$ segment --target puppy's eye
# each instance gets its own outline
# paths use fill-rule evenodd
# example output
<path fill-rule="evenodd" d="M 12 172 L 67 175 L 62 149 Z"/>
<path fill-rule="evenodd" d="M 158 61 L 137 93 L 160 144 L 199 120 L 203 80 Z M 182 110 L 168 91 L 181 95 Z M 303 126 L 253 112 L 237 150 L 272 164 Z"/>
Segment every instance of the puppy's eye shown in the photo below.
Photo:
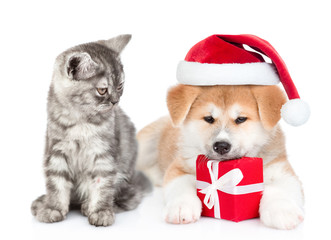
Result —
<path fill-rule="evenodd" d="M 205 116 L 203 119 L 207 122 L 211 124 L 214 123 L 215 119 L 211 116 Z"/>
<path fill-rule="evenodd" d="M 97 92 L 101 95 L 105 95 L 107 92 L 107 88 L 97 88 Z"/>
<path fill-rule="evenodd" d="M 235 121 L 236 124 L 240 124 L 246 121 L 247 119 L 247 117 L 238 117 Z"/>

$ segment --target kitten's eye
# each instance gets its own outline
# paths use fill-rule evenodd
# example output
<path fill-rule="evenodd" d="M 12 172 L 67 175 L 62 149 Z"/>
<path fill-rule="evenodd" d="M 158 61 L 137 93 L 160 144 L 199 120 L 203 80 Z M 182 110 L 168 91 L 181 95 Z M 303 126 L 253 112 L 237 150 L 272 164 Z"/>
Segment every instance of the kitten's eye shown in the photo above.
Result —
<path fill-rule="evenodd" d="M 119 84 L 117 88 L 117 91 L 119 91 L 123 89 L 124 83 L 125 82 L 123 82 Z"/>
<path fill-rule="evenodd" d="M 107 92 L 107 88 L 97 88 L 97 92 L 101 95 L 105 95 Z"/>
<path fill-rule="evenodd" d="M 214 123 L 215 119 L 211 116 L 205 116 L 203 119 L 207 122 L 211 124 Z"/>
<path fill-rule="evenodd" d="M 235 121 L 236 124 L 240 124 L 246 121 L 247 119 L 247 117 L 238 117 Z"/>

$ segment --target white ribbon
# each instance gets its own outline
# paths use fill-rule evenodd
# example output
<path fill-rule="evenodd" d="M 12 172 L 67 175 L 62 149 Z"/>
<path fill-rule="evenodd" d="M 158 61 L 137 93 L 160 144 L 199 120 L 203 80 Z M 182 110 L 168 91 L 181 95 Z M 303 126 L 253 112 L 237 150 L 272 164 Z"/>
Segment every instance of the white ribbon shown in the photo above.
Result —
<path fill-rule="evenodd" d="M 218 179 L 219 161 L 208 161 L 207 164 L 211 180 L 211 184 L 207 182 L 201 181 L 197 181 L 196 185 L 198 189 L 203 189 L 198 192 L 206 194 L 203 201 L 206 206 L 210 209 L 214 206 L 214 214 L 215 218 L 220 218 L 220 205 L 219 198 L 217 192 L 218 190 L 229 194 L 236 195 L 251 193 L 263 191 L 264 187 L 263 188 L 263 183 L 259 183 L 241 186 L 237 186 L 241 181 L 244 177 L 242 171 L 238 168 L 233 169 L 228 172 Z"/>

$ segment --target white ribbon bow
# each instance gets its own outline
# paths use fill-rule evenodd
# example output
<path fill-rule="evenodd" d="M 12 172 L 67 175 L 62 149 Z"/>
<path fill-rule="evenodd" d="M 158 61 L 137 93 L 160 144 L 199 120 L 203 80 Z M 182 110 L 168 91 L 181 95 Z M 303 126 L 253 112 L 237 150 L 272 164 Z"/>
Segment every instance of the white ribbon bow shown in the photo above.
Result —
<path fill-rule="evenodd" d="M 206 206 L 210 209 L 214 206 L 214 214 L 215 218 L 220 218 L 220 213 L 219 198 L 217 192 L 218 190 L 229 194 L 237 195 L 263 191 L 263 183 L 252 184 L 248 185 L 241 186 L 237 186 L 241 181 L 244 177 L 242 171 L 238 168 L 233 169 L 226 173 L 222 177 L 218 178 L 218 171 L 219 161 L 208 161 L 207 164 L 211 180 L 211 184 L 207 182 L 201 181 L 197 181 L 197 189 L 203 189 L 198 192 L 206 194 L 203 201 Z"/>

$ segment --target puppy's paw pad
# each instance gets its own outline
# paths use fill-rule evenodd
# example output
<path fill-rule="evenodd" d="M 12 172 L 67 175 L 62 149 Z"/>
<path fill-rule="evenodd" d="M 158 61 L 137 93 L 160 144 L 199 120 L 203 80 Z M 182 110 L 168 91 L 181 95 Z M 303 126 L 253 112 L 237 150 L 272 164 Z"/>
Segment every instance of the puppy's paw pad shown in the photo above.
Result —
<path fill-rule="evenodd" d="M 113 224 L 115 220 L 115 214 L 110 210 L 104 210 L 100 211 L 91 213 L 88 217 L 88 220 L 91 225 L 100 226 L 109 226 Z"/>
<path fill-rule="evenodd" d="M 168 223 L 177 224 L 184 224 L 196 222 L 200 217 L 201 213 L 202 206 L 200 200 L 196 197 L 192 197 L 188 199 L 176 199 L 170 202 L 166 205 L 165 212 L 165 219 Z"/>
<path fill-rule="evenodd" d="M 44 208 L 39 211 L 36 216 L 39 221 L 41 222 L 50 223 L 62 221 L 64 219 L 64 215 L 58 210 L 50 208 Z"/>
<path fill-rule="evenodd" d="M 286 200 L 276 200 L 269 203 L 260 208 L 260 218 L 262 223 L 266 226 L 278 229 L 290 230 L 296 228 L 304 219 L 304 213 L 302 209 L 296 204 L 290 201 Z"/>

